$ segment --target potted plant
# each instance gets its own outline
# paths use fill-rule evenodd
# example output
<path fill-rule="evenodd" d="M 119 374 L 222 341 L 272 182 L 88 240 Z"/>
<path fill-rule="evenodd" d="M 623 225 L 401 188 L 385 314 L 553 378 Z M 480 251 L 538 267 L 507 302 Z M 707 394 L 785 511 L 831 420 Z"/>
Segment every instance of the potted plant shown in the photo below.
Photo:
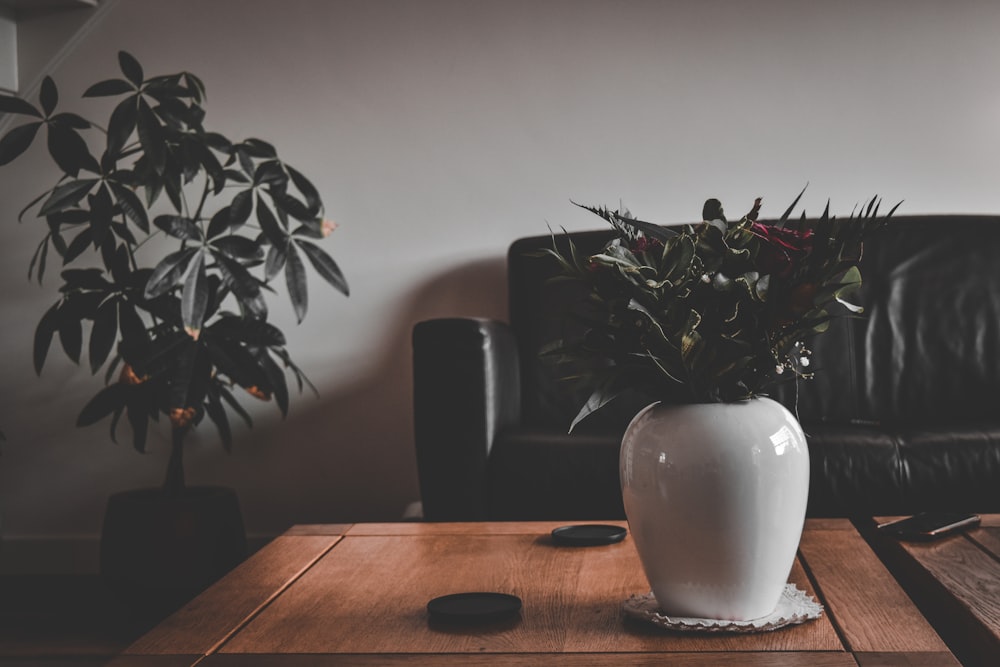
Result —
<path fill-rule="evenodd" d="M 245 539 L 238 504 L 231 491 L 212 487 L 194 488 L 184 484 L 184 436 L 207 419 L 213 423 L 226 450 L 232 447 L 231 414 L 251 425 L 250 416 L 236 397 L 242 392 L 274 401 L 284 417 L 290 399 L 285 373 L 290 371 L 300 389 L 309 382 L 287 353 L 283 332 L 268 320 L 267 294 L 271 283 L 283 274 L 291 304 L 300 323 L 308 309 L 306 263 L 334 288 L 347 296 L 348 286 L 336 262 L 315 243 L 330 234 L 336 224 L 324 219 L 321 197 L 307 177 L 282 160 L 271 144 L 254 137 L 237 142 L 204 127 L 205 85 L 190 72 L 148 77 L 135 57 L 120 51 L 118 58 L 122 76 L 90 85 L 83 97 L 120 97 L 103 127 L 71 112 L 58 111 L 58 89 L 50 77 L 43 79 L 37 106 L 15 96 L 0 95 L 0 111 L 27 117 L 28 122 L 9 131 L 0 141 L 0 166 L 14 161 L 42 134 L 61 177 L 20 211 L 19 219 L 33 209 L 44 222 L 44 235 L 30 261 L 29 274 L 41 282 L 54 253 L 61 263 L 59 298 L 42 316 L 34 336 L 34 367 L 40 374 L 55 336 L 69 359 L 80 364 L 86 339 L 87 360 L 92 373 L 103 371 L 105 386 L 83 407 L 76 424 L 85 427 L 109 417 L 112 439 L 123 416 L 130 424 L 134 449 L 144 452 L 150 424 L 164 417 L 171 432 L 171 452 L 162 488 L 112 495 L 102 534 L 102 573 L 128 586 L 179 588 L 181 599 L 219 576 L 245 556 Z"/>
<path fill-rule="evenodd" d="M 804 434 L 794 415 L 766 394 L 775 383 L 811 378 L 809 341 L 839 315 L 853 316 L 861 310 L 846 299 L 862 283 L 859 267 L 864 238 L 882 224 L 877 197 L 848 220 L 837 220 L 826 211 L 818 220 L 789 220 L 798 197 L 777 222 L 759 222 L 760 198 L 740 220 L 728 221 L 717 199 L 705 202 L 701 224 L 669 228 L 634 219 L 628 212 L 586 207 L 613 225 L 615 236 L 596 254 L 581 257 L 571 241 L 541 253 L 559 262 L 561 276 L 586 284 L 586 301 L 578 308 L 579 335 L 554 342 L 548 352 L 557 361 L 572 364 L 571 378 L 589 382 L 592 391 L 570 428 L 625 392 L 637 392 L 653 402 L 634 417 L 621 442 L 620 473 L 625 511 L 656 602 L 666 615 L 709 619 L 748 620 L 771 615 L 783 594 L 801 534 L 808 494 L 809 460 Z"/>

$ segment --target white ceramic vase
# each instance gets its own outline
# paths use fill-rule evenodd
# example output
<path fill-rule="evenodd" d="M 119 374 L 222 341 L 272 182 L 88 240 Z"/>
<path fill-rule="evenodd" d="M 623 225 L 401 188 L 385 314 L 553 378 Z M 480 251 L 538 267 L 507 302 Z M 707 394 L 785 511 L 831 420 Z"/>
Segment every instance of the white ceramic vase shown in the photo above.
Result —
<path fill-rule="evenodd" d="M 779 403 L 764 397 L 731 404 L 650 405 L 633 418 L 624 436 L 619 463 L 624 503 L 629 526 L 653 593 L 663 613 L 675 616 L 746 621 L 766 616 L 775 609 L 794 561 L 804 522 L 809 484 L 809 457 L 804 435 L 795 417 Z"/>

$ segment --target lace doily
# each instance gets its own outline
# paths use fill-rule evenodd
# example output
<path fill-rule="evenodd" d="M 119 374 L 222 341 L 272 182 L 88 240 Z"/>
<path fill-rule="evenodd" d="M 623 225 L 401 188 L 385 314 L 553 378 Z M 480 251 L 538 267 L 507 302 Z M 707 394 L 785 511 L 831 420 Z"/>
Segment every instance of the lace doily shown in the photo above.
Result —
<path fill-rule="evenodd" d="M 623 603 L 623 608 L 627 616 L 644 621 L 665 629 L 690 632 L 721 633 L 751 633 L 772 631 L 789 625 L 798 624 L 820 618 L 823 608 L 813 597 L 790 583 L 785 586 L 776 608 L 771 614 L 757 619 L 742 621 L 673 617 L 662 614 L 653 594 L 633 595 Z"/>

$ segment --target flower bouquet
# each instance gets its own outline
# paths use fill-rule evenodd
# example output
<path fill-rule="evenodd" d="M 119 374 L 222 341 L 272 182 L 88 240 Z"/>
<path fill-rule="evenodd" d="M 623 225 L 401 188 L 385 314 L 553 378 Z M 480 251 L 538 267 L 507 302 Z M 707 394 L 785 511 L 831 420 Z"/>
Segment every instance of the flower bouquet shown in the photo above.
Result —
<path fill-rule="evenodd" d="M 775 382 L 811 377 L 809 339 L 827 328 L 832 318 L 862 312 L 846 298 L 862 284 L 859 268 L 864 238 L 896 210 L 879 216 L 880 200 L 875 196 L 847 219 L 838 220 L 826 211 L 817 219 L 789 220 L 802 192 L 777 222 L 760 222 L 761 199 L 757 198 L 749 212 L 736 221 L 728 221 L 718 200 L 707 200 L 700 224 L 666 227 L 634 219 L 628 211 L 582 206 L 612 224 L 616 235 L 595 255 L 581 256 L 569 237 L 568 253 L 554 246 L 542 252 L 560 263 L 559 277 L 578 280 L 590 287 L 586 300 L 576 314 L 582 325 L 582 335 L 555 341 L 542 352 L 559 363 L 572 363 L 574 372 L 566 378 L 589 382 L 593 391 L 569 429 L 628 389 L 670 403 L 736 402 L 760 395 Z"/>

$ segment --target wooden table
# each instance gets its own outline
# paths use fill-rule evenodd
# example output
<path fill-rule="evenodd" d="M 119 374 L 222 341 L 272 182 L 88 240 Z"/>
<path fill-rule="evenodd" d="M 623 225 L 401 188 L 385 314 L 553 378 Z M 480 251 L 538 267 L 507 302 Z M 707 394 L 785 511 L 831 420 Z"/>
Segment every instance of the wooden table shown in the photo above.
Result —
<path fill-rule="evenodd" d="M 959 665 L 951 652 L 847 520 L 808 520 L 791 580 L 821 601 L 827 608 L 822 619 L 768 633 L 748 635 L 701 635 L 670 633 L 624 617 L 621 603 L 631 594 L 649 591 L 631 537 L 619 544 L 599 547 L 556 547 L 548 535 L 558 523 L 414 523 L 298 526 L 281 536 L 134 644 L 111 664 L 118 667 L 198 665 L 202 666 L 443 665 L 716 665 L 843 667 Z M 441 595 L 477 589 L 518 594 L 524 605 L 519 619 L 478 628 L 437 628 L 428 621 L 426 601 Z"/>
<path fill-rule="evenodd" d="M 897 578 L 963 663 L 970 666 L 1000 666 L 1000 514 L 983 515 L 980 528 L 932 542 L 905 542 L 872 533 L 870 539 Z M 877 517 L 872 524 L 883 523 L 896 517 Z"/>

